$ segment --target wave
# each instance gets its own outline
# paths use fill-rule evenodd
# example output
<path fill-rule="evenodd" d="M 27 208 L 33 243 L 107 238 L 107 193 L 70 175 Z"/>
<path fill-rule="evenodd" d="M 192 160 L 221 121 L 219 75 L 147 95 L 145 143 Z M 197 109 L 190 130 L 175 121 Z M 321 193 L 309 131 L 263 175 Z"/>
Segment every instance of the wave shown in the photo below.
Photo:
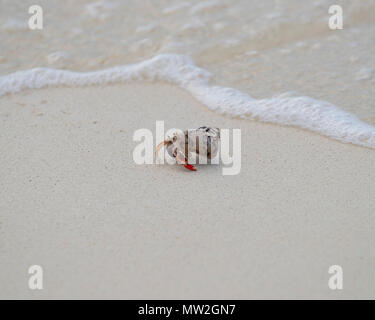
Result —
<path fill-rule="evenodd" d="M 137 81 L 165 81 L 178 86 L 186 90 L 210 109 L 232 116 L 306 129 L 339 141 L 375 149 L 375 126 L 364 122 L 354 115 L 344 111 L 330 103 L 303 96 L 299 97 L 288 97 L 284 95 L 268 99 L 254 99 L 249 95 L 238 90 L 210 84 L 211 74 L 207 71 L 196 66 L 190 57 L 184 55 L 170 54 L 162 54 L 136 64 L 120 66 L 102 70 L 89 72 L 77 72 L 45 68 L 37 68 L 24 71 L 20 71 L 0 77 L 0 96 L 10 93 L 14 93 L 26 89 L 35 89 L 53 86 L 84 86 L 101 84 L 122 83 Z"/>

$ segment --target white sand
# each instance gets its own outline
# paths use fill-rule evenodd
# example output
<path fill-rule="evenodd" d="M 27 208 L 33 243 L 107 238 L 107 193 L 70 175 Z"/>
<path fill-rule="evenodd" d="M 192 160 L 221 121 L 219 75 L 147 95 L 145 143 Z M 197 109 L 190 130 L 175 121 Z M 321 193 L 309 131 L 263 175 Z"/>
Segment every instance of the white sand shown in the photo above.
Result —
<path fill-rule="evenodd" d="M 0 262 L 0 298 L 319 298 L 374 298 L 375 276 L 374 268 L 375 152 L 369 149 L 339 143 L 306 131 L 242 120 L 232 120 L 207 110 L 184 91 L 166 84 L 133 84 L 101 87 L 45 89 L 5 96 L 0 99 Z M 155 120 L 164 120 L 166 127 L 192 128 L 201 125 L 213 125 L 225 128 L 242 128 L 242 170 L 238 176 L 223 176 L 219 166 L 201 166 L 196 173 L 175 166 L 135 165 L 132 158 L 134 129 L 148 128 L 154 131 Z M 27 269 L 32 263 L 44 267 L 44 290 L 29 291 Z M 328 287 L 328 266 L 340 264 L 344 270 L 344 291 L 331 291 Z"/>

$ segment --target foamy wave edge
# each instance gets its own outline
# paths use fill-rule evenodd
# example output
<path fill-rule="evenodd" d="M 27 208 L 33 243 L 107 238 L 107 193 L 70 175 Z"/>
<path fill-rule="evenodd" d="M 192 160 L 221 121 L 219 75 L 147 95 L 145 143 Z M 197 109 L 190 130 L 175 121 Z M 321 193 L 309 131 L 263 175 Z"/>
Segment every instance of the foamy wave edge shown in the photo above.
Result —
<path fill-rule="evenodd" d="M 268 99 L 256 99 L 236 89 L 210 85 L 211 74 L 207 71 L 196 66 L 190 57 L 184 55 L 168 54 L 162 54 L 136 64 L 120 66 L 93 72 L 77 72 L 45 68 L 39 68 L 23 71 L 19 71 L 12 74 L 0 77 L 0 96 L 10 93 L 18 92 L 24 89 L 35 89 L 53 86 L 83 86 L 114 83 L 124 83 L 136 81 L 163 81 L 174 84 L 190 92 L 197 100 L 205 105 L 210 109 L 232 116 L 289 126 L 294 126 L 309 130 L 345 143 L 349 143 L 375 149 L 375 126 L 365 123 L 354 115 L 344 111 L 329 102 L 321 101 L 308 97 L 285 97 L 281 96 Z"/>

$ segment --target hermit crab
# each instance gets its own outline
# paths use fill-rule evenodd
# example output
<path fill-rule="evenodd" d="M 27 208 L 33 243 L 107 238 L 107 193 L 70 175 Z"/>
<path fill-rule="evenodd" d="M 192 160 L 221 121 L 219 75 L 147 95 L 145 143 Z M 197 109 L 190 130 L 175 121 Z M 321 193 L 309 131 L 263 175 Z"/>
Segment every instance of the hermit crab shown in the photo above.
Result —
<path fill-rule="evenodd" d="M 171 157 L 175 158 L 177 163 L 192 171 L 196 171 L 196 168 L 191 164 L 189 164 L 189 159 L 196 155 L 205 159 L 205 163 L 210 163 L 213 158 L 217 155 L 219 147 L 220 137 L 220 129 L 204 126 L 197 129 L 181 131 L 181 130 L 175 132 L 168 138 L 156 146 L 155 156 L 157 157 L 160 149 L 164 146 Z"/>

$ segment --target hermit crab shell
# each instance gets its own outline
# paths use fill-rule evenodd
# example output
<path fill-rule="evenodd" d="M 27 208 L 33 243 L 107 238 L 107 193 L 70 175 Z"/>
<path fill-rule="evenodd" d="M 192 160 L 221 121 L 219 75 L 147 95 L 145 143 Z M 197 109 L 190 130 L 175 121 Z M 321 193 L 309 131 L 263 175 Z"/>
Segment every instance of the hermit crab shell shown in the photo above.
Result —
<path fill-rule="evenodd" d="M 213 128 L 204 126 L 197 129 L 191 129 L 189 130 L 176 132 L 171 138 L 171 144 L 167 147 L 167 151 L 170 156 L 175 157 L 178 153 L 184 155 L 186 159 L 195 159 L 195 155 L 197 155 L 201 158 L 209 160 L 213 159 L 217 154 L 219 149 L 220 135 L 220 128 Z M 195 162 L 195 163 L 199 163 L 198 157 Z"/>

